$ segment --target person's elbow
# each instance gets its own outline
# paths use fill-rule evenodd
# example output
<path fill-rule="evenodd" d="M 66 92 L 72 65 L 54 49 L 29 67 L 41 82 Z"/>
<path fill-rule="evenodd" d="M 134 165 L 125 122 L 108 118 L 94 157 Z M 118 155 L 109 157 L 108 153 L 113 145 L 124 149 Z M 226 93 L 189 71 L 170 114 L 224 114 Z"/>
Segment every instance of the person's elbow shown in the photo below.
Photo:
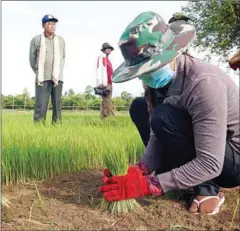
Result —
<path fill-rule="evenodd" d="M 208 167 L 209 165 L 208 170 L 209 178 L 210 178 L 209 180 L 213 179 L 217 177 L 221 174 L 223 167 L 223 162 L 224 161 L 220 160 L 213 158 L 214 159 L 209 159 L 207 165 Z"/>

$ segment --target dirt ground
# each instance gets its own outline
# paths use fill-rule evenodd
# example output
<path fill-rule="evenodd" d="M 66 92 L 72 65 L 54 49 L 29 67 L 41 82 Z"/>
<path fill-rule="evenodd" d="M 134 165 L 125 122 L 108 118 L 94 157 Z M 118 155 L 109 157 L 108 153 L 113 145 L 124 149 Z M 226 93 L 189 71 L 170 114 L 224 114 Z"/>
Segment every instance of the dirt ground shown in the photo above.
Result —
<path fill-rule="evenodd" d="M 240 230 L 239 208 L 236 207 L 236 202 L 239 197 L 239 188 L 235 188 L 230 190 L 224 190 L 226 198 L 226 200 L 218 215 L 212 216 L 191 215 L 185 210 L 191 198 L 191 192 L 176 192 L 170 195 L 161 197 L 149 197 L 138 201 L 142 205 L 142 209 L 129 214 L 113 215 L 100 211 L 97 207 L 102 197 L 97 191 L 102 175 L 100 171 L 94 171 L 68 175 L 59 176 L 51 180 L 26 184 L 11 185 L 2 187 L 2 192 L 11 202 L 10 208 L 4 208 L 2 211 L 2 230 L 103 230 L 195 230 Z M 238 210 L 232 223 L 235 208 Z"/>

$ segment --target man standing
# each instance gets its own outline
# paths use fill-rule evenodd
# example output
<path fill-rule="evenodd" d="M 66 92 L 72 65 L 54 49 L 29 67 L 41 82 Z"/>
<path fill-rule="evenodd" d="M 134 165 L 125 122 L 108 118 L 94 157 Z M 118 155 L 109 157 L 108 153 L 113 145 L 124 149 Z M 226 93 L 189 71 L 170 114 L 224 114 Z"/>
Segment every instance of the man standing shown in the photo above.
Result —
<path fill-rule="evenodd" d="M 98 57 L 97 64 L 97 75 L 96 84 L 98 88 L 103 89 L 107 89 L 109 93 L 102 95 L 102 102 L 100 116 L 103 119 L 109 116 L 114 116 L 112 101 L 112 78 L 113 70 L 112 65 L 109 59 L 109 56 L 114 49 L 114 48 L 107 43 L 103 43 L 101 51 L 104 53 Z"/>
<path fill-rule="evenodd" d="M 50 96 L 51 94 L 52 108 L 52 124 L 56 123 L 58 120 L 61 121 L 61 98 L 63 82 L 63 70 L 65 58 L 65 42 L 63 38 L 55 34 L 56 26 L 58 19 L 51 15 L 45 15 L 42 20 L 42 26 L 44 30 L 42 34 L 35 36 L 31 41 L 29 58 L 31 67 L 36 75 L 35 99 L 34 123 L 35 122 L 43 121 L 45 123 L 48 106 Z"/>

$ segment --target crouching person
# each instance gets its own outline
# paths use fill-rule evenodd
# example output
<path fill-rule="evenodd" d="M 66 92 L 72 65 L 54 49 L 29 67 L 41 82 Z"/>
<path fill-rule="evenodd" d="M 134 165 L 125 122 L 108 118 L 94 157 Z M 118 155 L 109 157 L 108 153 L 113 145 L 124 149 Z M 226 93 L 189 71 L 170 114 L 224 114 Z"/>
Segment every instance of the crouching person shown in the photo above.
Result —
<path fill-rule="evenodd" d="M 106 200 L 115 201 L 142 197 L 148 195 L 161 195 L 172 190 L 181 190 L 193 188 L 195 193 L 189 212 L 194 213 L 217 214 L 225 199 L 220 187 L 229 188 L 240 186 L 240 173 L 239 98 L 239 89 L 231 79 L 217 67 L 195 58 L 184 52 L 195 37 L 195 28 L 185 20 L 178 20 L 167 25 L 159 14 L 151 12 L 144 12 L 129 25 L 121 37 L 120 46 L 125 62 L 113 73 L 113 82 L 118 83 L 137 78 L 141 79 L 146 87 L 146 98 L 138 98 L 133 101 L 130 110 L 130 115 L 137 128 L 146 147 L 145 151 L 139 162 L 134 166 L 130 166 L 125 176 L 112 176 L 105 171 L 105 184 L 99 188 Z M 150 174 L 155 171 L 155 175 Z"/>

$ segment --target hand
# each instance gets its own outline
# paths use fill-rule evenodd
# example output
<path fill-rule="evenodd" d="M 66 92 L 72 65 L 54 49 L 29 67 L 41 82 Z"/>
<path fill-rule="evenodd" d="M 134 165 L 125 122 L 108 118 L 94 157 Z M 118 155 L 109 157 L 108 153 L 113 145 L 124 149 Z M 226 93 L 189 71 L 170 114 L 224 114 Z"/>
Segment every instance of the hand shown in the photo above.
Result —
<path fill-rule="evenodd" d="M 112 174 L 110 170 L 106 169 L 104 169 L 104 176 L 101 180 L 104 184 L 108 184 L 109 178 L 112 177 Z"/>
<path fill-rule="evenodd" d="M 135 169 L 137 166 L 142 173 L 142 175 L 145 175 L 150 174 L 148 167 L 143 163 L 142 162 L 138 162 L 135 166 L 130 166 L 129 165 L 128 170 L 134 167 Z M 108 181 L 112 175 L 111 171 L 107 169 L 104 169 L 104 175 L 102 179 L 100 180 L 105 184 L 109 184 Z"/>
<path fill-rule="evenodd" d="M 113 176 L 105 178 L 105 183 L 104 181 L 105 184 L 99 188 L 99 191 L 103 193 L 104 198 L 109 201 L 117 201 L 129 199 L 142 197 L 147 195 L 151 195 L 150 189 L 149 189 L 147 181 L 147 177 L 142 175 L 142 171 L 136 166 L 133 166 L 128 169 L 127 175 L 123 176 Z M 111 172 L 106 172 L 105 176 Z"/>
<path fill-rule="evenodd" d="M 103 84 L 99 84 L 98 86 L 99 88 L 103 88 Z"/>

